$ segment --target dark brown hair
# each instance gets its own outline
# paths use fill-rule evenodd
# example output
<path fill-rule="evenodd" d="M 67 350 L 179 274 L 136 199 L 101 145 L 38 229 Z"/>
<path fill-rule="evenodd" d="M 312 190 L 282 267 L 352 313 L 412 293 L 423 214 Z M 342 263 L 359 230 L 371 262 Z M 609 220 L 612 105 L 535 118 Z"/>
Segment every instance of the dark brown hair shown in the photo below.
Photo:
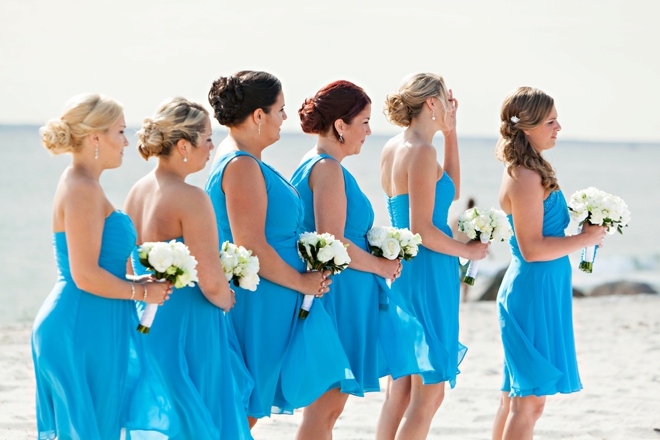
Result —
<path fill-rule="evenodd" d="M 245 70 L 238 72 L 231 76 L 220 78 L 214 81 L 208 95 L 208 100 L 214 111 L 214 116 L 221 125 L 228 126 L 235 126 L 245 121 L 250 114 L 260 108 L 268 114 L 282 89 L 280 81 L 273 75 L 266 72 Z"/>

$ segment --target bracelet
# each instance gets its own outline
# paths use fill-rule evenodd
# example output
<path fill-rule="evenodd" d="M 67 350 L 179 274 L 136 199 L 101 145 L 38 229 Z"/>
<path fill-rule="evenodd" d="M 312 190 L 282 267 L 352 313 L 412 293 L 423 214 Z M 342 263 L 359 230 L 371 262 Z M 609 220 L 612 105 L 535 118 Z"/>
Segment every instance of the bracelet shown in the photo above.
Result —
<path fill-rule="evenodd" d="M 129 282 L 131 289 L 131 295 L 129 299 L 129 300 L 133 300 L 135 295 L 135 291 L 134 284 L 133 282 Z"/>
<path fill-rule="evenodd" d="M 145 284 L 142 284 L 142 285 L 144 292 L 143 299 L 142 301 L 146 303 L 147 296 L 148 292 Z"/>

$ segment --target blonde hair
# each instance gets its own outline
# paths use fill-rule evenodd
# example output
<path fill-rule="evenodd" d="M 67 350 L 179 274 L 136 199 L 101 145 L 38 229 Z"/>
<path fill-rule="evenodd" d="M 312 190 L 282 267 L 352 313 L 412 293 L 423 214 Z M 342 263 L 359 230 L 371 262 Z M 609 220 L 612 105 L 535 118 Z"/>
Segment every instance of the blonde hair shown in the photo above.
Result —
<path fill-rule="evenodd" d="M 507 171 L 510 176 L 515 168 L 523 166 L 539 174 L 541 178 L 541 183 L 544 188 L 550 191 L 558 191 L 559 187 L 554 170 L 549 162 L 544 159 L 541 154 L 532 147 L 525 135 L 523 130 L 531 130 L 542 124 L 551 112 L 554 105 L 554 99 L 538 89 L 530 87 L 520 87 L 506 97 L 501 110 L 501 121 L 500 132 L 501 136 L 496 147 L 495 157 L 505 164 Z"/>
<path fill-rule="evenodd" d="M 439 97 L 446 111 L 448 104 L 448 92 L 442 76 L 431 73 L 418 73 L 406 78 L 397 92 L 387 95 L 383 112 L 389 121 L 399 126 L 405 127 L 409 126 L 413 118 L 420 113 L 426 100 L 433 97 Z"/>
<path fill-rule="evenodd" d="M 168 157 L 172 148 L 181 138 L 188 141 L 196 148 L 199 136 L 205 131 L 209 113 L 202 105 L 180 97 L 176 97 L 167 100 L 162 103 L 152 118 L 145 119 L 141 130 L 137 132 L 138 138 L 137 148 L 142 157 L 146 160 L 151 156 L 159 156 Z"/>
<path fill-rule="evenodd" d="M 86 136 L 96 132 L 103 133 L 118 120 L 123 111 L 123 107 L 116 101 L 102 94 L 83 94 L 72 97 L 65 105 L 62 116 L 58 119 L 52 119 L 44 126 L 39 129 L 43 144 L 52 154 L 71 153 L 79 151 Z"/>

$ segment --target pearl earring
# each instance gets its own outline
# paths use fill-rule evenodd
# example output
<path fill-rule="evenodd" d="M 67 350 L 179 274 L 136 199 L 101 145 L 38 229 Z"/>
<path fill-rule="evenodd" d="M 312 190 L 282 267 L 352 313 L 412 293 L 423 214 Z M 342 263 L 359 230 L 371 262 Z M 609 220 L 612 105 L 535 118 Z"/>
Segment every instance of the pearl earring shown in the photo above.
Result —
<path fill-rule="evenodd" d="M 432 113 L 432 118 L 431 118 L 434 122 L 436 119 L 435 114 L 433 110 Z"/>
<path fill-rule="evenodd" d="M 99 159 L 98 158 L 99 151 L 98 148 L 98 143 L 95 147 L 95 160 Z"/>
<path fill-rule="evenodd" d="M 187 162 L 187 156 L 184 155 L 183 162 Z"/>
<path fill-rule="evenodd" d="M 260 130 L 261 128 L 261 120 L 258 124 L 258 134 L 262 133 L 261 132 Z"/>
<path fill-rule="evenodd" d="M 339 142 L 342 143 L 344 142 L 343 134 L 340 133 L 339 136 Z"/>

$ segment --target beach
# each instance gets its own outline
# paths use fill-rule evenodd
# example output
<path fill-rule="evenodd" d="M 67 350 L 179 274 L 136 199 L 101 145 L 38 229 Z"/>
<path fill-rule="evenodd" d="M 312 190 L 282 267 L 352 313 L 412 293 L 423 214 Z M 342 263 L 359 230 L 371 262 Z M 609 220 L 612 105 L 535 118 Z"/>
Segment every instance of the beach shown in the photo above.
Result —
<path fill-rule="evenodd" d="M 577 352 L 584 389 L 577 394 L 548 396 L 544 415 L 537 424 L 534 439 L 613 440 L 660 439 L 660 410 L 660 295 L 654 294 L 576 298 L 573 302 Z M 461 341 L 469 348 L 454 390 L 447 389 L 445 399 L 432 424 L 429 439 L 457 440 L 490 438 L 490 429 L 500 393 L 502 351 L 495 302 L 469 302 L 461 305 Z M 30 349 L 30 326 L 22 322 L 0 328 L 0 440 L 36 438 L 34 399 L 35 387 Z M 351 397 L 334 430 L 334 440 L 360 440 L 373 439 L 376 422 L 385 393 L 370 393 L 364 398 Z M 254 431 L 256 440 L 276 440 L 293 439 L 302 412 L 297 411 L 293 416 L 276 416 L 260 421 Z"/>

